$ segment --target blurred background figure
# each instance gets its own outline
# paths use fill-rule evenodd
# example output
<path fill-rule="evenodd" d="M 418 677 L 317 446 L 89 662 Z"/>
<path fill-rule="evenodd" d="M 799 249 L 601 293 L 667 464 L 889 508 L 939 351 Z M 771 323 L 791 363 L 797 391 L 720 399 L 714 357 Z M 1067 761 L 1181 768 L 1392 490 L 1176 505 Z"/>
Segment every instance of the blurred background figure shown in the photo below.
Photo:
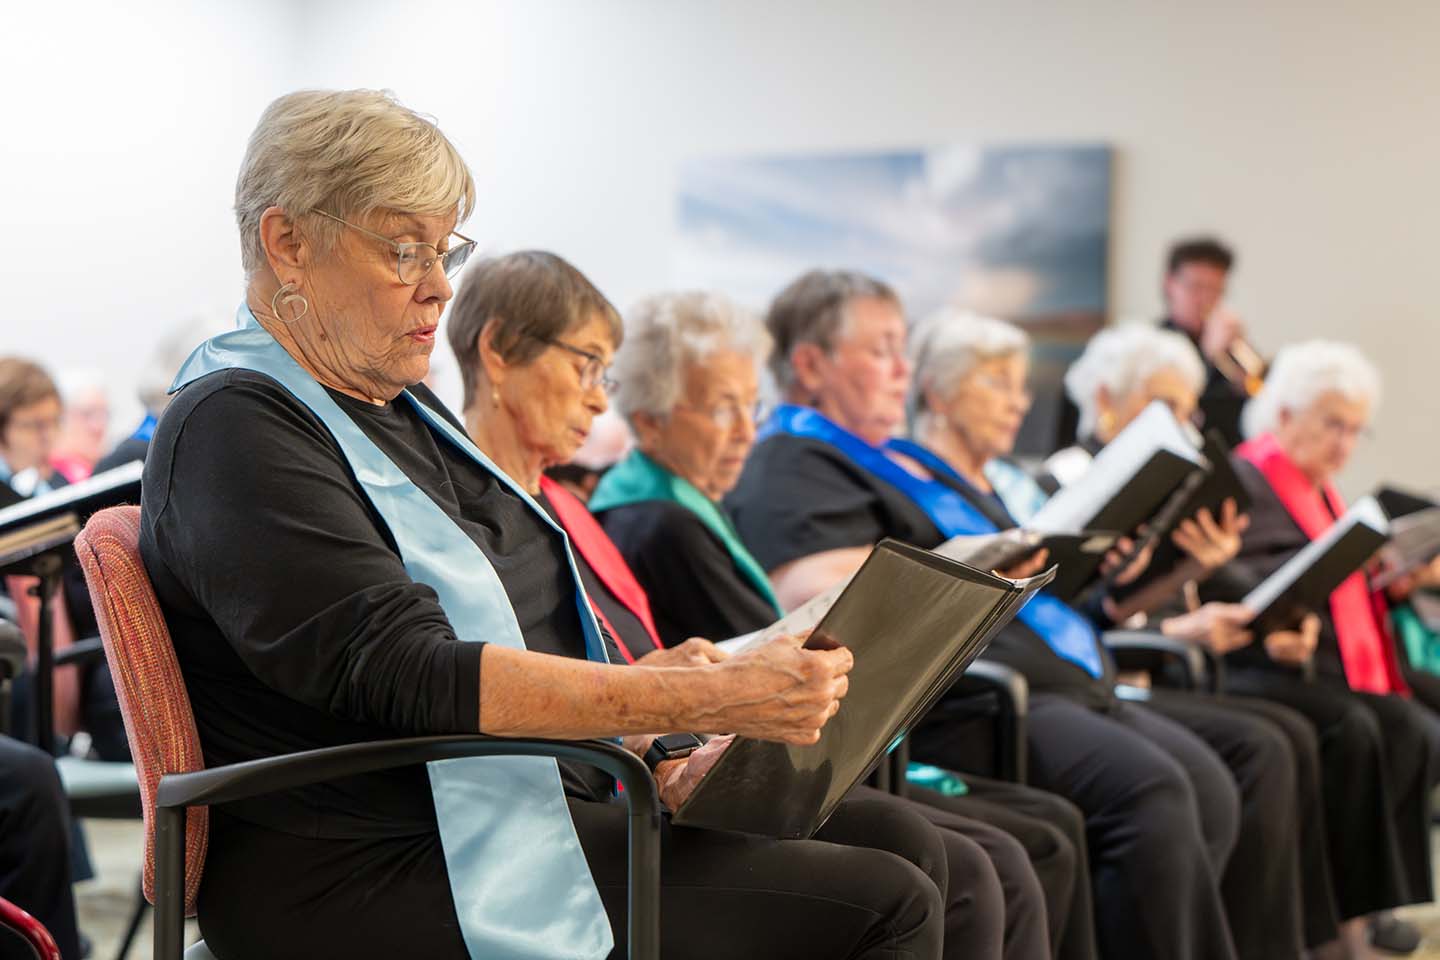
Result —
<path fill-rule="evenodd" d="M 60 432 L 49 458 L 50 465 L 72 483 L 87 478 L 107 449 L 107 437 L 111 416 L 107 387 L 102 374 L 95 369 L 78 368 L 61 371 L 57 377 L 63 408 Z"/>

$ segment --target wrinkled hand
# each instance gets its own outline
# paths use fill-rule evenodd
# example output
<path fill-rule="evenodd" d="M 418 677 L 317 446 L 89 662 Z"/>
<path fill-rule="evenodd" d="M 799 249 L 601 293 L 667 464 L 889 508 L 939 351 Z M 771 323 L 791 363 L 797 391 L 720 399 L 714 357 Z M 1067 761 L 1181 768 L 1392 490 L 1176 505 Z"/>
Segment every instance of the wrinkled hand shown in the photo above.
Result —
<path fill-rule="evenodd" d="M 654 650 L 635 661 L 635 665 L 641 665 L 651 667 L 672 667 L 701 666 L 712 663 L 718 663 L 728 658 L 728 654 L 710 641 L 699 637 L 693 637 L 676 646 Z"/>
<path fill-rule="evenodd" d="M 1278 631 L 1267 635 L 1263 641 L 1267 654 L 1278 663 L 1299 667 L 1309 661 L 1317 646 L 1322 622 L 1316 614 L 1309 614 L 1304 619 L 1299 630 L 1291 631 Z"/>
<path fill-rule="evenodd" d="M 1246 628 L 1252 616 L 1249 610 L 1238 604 L 1211 602 L 1194 611 L 1166 619 L 1162 624 L 1162 631 L 1166 636 L 1177 637 L 1200 644 L 1218 657 L 1251 644 L 1254 635 Z"/>
<path fill-rule="evenodd" d="M 822 726 L 837 712 L 849 686 L 848 674 L 855 662 L 852 653 L 843 647 L 821 650 L 804 650 L 805 636 L 781 636 L 704 669 L 712 672 L 713 682 L 706 697 L 692 705 L 695 714 L 684 727 L 707 731 L 729 731 L 756 738 L 802 745 L 817 743 Z"/>
<path fill-rule="evenodd" d="M 995 571 L 998 575 L 1009 579 L 1020 580 L 1035 576 L 1044 569 L 1049 556 L 1048 549 L 1041 549 L 1028 559 L 1008 569 Z"/>
<path fill-rule="evenodd" d="M 713 738 L 685 758 L 665 761 L 658 765 L 655 771 L 661 801 L 672 811 L 678 809 L 685 801 L 734 739 L 734 734 Z"/>
<path fill-rule="evenodd" d="M 1145 572 L 1152 558 L 1155 544 L 1151 542 L 1141 551 L 1122 569 L 1126 555 L 1134 548 L 1135 542 L 1129 537 L 1120 537 L 1106 554 L 1100 566 L 1100 572 L 1107 577 L 1117 570 L 1121 571 L 1113 579 L 1117 585 L 1127 585 L 1134 582 Z"/>
<path fill-rule="evenodd" d="M 1172 542 L 1210 572 L 1231 561 L 1239 553 L 1242 535 L 1249 525 L 1249 516 L 1240 513 L 1234 500 L 1228 497 L 1222 505 L 1218 522 L 1207 508 L 1201 508 L 1194 516 L 1181 522 L 1172 533 Z"/>

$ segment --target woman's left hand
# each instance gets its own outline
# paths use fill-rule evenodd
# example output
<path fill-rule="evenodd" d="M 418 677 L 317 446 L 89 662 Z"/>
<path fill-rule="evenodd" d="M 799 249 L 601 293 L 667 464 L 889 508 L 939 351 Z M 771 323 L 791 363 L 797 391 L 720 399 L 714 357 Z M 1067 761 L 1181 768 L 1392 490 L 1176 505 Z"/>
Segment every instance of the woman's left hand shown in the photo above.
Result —
<path fill-rule="evenodd" d="M 734 734 L 717 737 L 710 740 L 685 758 L 665 761 L 658 765 L 655 771 L 655 778 L 659 787 L 660 799 L 671 811 L 678 810 L 734 739 Z"/>
<path fill-rule="evenodd" d="M 702 666 L 707 664 L 720 662 L 728 657 L 727 653 L 708 640 L 697 637 L 693 637 L 676 646 L 654 650 L 635 661 L 636 666 L 659 667 L 679 667 Z"/>
<path fill-rule="evenodd" d="M 1217 569 L 1238 555 L 1241 545 L 1241 538 L 1249 523 L 1248 516 L 1240 513 L 1234 500 L 1228 497 L 1222 505 L 1218 522 L 1207 508 L 1201 508 L 1194 516 L 1181 522 L 1172 533 L 1173 543 L 1209 571 Z"/>

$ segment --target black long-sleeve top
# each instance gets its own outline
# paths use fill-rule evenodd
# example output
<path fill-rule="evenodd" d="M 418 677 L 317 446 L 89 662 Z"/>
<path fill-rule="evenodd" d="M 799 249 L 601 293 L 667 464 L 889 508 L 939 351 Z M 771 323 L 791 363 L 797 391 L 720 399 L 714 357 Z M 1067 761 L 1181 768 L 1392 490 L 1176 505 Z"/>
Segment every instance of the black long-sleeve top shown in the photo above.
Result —
<path fill-rule="evenodd" d="M 382 520 L 366 498 L 341 451 L 319 418 L 274 381 L 257 373 L 232 369 L 207 376 L 182 390 L 164 412 L 149 451 L 142 486 L 141 554 L 164 611 L 192 705 L 207 766 L 314 748 L 401 736 L 478 731 L 482 642 L 460 641 L 432 589 L 411 579 Z M 331 391 L 331 395 L 374 443 L 475 541 L 494 566 L 514 607 L 528 650 L 584 658 L 584 643 L 571 580 L 557 534 L 493 476 L 434 434 L 405 399 L 378 407 Z M 411 835 L 436 829 L 424 767 L 361 776 L 228 805 L 227 813 L 295 835 L 340 838 Z M 420 400 L 458 424 L 428 389 L 415 387 Z"/>
<path fill-rule="evenodd" d="M 830 550 L 871 546 L 887 536 L 931 550 L 946 538 L 924 512 L 900 490 L 857 465 L 832 445 L 809 438 L 778 434 L 758 443 L 726 503 L 743 540 L 767 572 L 803 557 Z M 1109 678 L 1098 680 L 1081 668 L 1057 656 L 1041 636 L 1017 619 L 1003 627 L 984 655 L 1024 673 L 1032 689 L 1062 692 L 1097 707 L 1111 703 Z M 1002 530 L 1016 525 L 999 500 L 941 476 L 936 479 L 957 490 Z"/>

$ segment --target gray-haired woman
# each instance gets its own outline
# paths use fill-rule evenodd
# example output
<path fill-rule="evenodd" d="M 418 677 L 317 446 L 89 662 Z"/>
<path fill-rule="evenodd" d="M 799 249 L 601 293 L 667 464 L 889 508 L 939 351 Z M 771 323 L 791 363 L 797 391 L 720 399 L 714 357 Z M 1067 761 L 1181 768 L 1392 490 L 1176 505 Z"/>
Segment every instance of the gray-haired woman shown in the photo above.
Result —
<path fill-rule="evenodd" d="M 718 729 L 795 742 L 813 742 L 846 691 L 849 653 L 804 651 L 793 637 L 718 664 L 622 668 L 609 665 L 563 537 L 523 489 L 481 455 L 422 381 L 453 274 L 474 247 L 455 227 L 474 205 L 473 181 L 457 151 L 434 125 L 381 92 L 297 92 L 268 107 L 250 140 L 235 194 L 247 287 L 238 330 L 206 341 L 185 363 L 147 455 L 140 549 L 172 634 L 208 765 L 406 734 L 470 732 L 572 738 Z M 609 809 L 582 786 L 564 794 L 553 763 L 481 760 L 363 776 L 211 809 L 210 847 L 198 906 L 202 932 L 218 957 L 603 957 L 616 939 L 589 865 L 621 858 L 620 851 L 585 843 L 585 819 L 570 811 Z M 786 945 L 821 936 L 841 956 L 939 955 L 940 891 L 917 868 L 890 854 L 817 846 L 813 875 L 870 874 L 879 893 L 863 907 L 803 914 Z M 667 956 L 711 956 L 744 925 L 731 916 L 728 928 L 668 931 Z M 578 386 L 569 352 L 546 344 L 546 369 Z"/>

